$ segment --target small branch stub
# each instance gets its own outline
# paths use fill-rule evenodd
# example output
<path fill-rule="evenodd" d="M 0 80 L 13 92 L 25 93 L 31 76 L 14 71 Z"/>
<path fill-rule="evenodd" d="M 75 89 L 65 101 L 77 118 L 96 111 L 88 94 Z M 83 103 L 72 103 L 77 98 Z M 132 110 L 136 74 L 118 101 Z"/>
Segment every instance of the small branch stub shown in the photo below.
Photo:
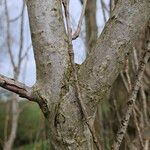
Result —
<path fill-rule="evenodd" d="M 31 101 L 36 101 L 33 96 L 32 93 L 32 89 L 29 87 L 25 85 L 24 84 L 14 80 L 15 79 L 12 79 L 2 75 L 0 75 L 0 87 L 4 88 L 5 89 L 15 93 L 19 95 L 20 97 L 25 98 Z"/>

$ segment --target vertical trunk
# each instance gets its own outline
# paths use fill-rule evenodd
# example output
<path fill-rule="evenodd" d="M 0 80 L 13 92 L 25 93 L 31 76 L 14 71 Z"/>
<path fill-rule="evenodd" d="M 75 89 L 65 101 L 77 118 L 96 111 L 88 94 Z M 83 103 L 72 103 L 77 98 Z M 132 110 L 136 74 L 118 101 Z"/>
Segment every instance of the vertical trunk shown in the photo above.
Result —
<path fill-rule="evenodd" d="M 51 148 L 55 150 L 93 150 L 94 148 L 91 136 L 78 104 L 78 95 L 75 88 L 71 65 L 70 64 L 68 52 L 69 46 L 67 37 L 65 33 L 60 0 L 28 0 L 28 9 L 32 35 L 32 39 L 36 61 L 37 77 L 37 82 L 33 88 L 34 92 L 33 92 L 46 118 L 49 141 L 49 149 Z M 89 116 L 89 120 L 92 124 L 95 116 L 96 107 L 99 101 L 104 99 L 112 84 L 118 75 L 123 63 L 126 54 L 128 53 L 137 37 L 147 22 L 149 13 L 147 8 L 148 0 L 135 2 L 135 5 L 132 5 L 130 0 L 126 1 L 121 1 L 119 6 L 114 12 L 114 16 L 110 18 L 95 48 L 91 53 L 86 61 L 79 70 L 78 78 L 80 83 L 81 91 L 86 110 Z M 138 21 L 141 20 L 139 24 L 135 27 Z M 140 16 L 136 16 L 140 11 Z"/>
<path fill-rule="evenodd" d="M 95 45 L 97 40 L 98 30 L 96 18 L 97 6 L 97 0 L 91 0 L 87 1 L 87 4 L 85 14 L 85 18 L 86 34 L 86 45 L 87 55 L 91 53 L 92 49 Z M 99 134 L 102 132 L 101 128 L 101 124 L 103 119 L 102 118 L 100 107 L 100 103 L 97 109 L 96 117 L 94 122 L 94 126 L 98 136 L 101 137 L 103 136 Z"/>
<path fill-rule="evenodd" d="M 9 131 L 11 131 L 9 136 L 8 141 L 5 142 L 4 147 L 3 149 L 6 150 L 11 150 L 14 144 L 14 142 L 16 138 L 17 129 L 18 125 L 19 113 L 19 108 L 18 97 L 17 95 L 13 93 L 12 95 L 11 104 L 11 111 L 12 115 L 11 113 L 12 117 L 11 126 L 11 130 Z M 14 80 L 18 80 L 19 73 L 16 69 L 16 72 L 14 72 Z"/>
<path fill-rule="evenodd" d="M 97 28 L 96 15 L 97 8 L 96 7 L 96 0 L 88 0 L 87 3 L 85 14 L 85 18 L 86 32 L 86 42 L 87 54 L 91 52 L 90 51 L 95 44 L 96 43 L 98 30 Z"/>
<path fill-rule="evenodd" d="M 64 25 L 62 15 L 60 0 L 49 0 L 45 1 L 39 0 L 29 0 L 28 3 L 29 18 L 30 20 L 32 36 L 32 40 L 35 54 L 37 74 L 37 82 L 34 88 L 35 93 L 37 93 L 37 97 L 40 99 L 39 104 L 46 118 L 49 141 L 50 148 L 57 150 L 68 149 L 79 149 L 81 150 L 92 149 L 91 136 L 83 119 L 81 113 L 77 100 L 74 84 L 74 80 L 72 78 L 72 68 L 70 67 L 68 51 L 68 41 L 67 37 L 65 33 Z"/>
<path fill-rule="evenodd" d="M 11 47 L 10 40 L 11 35 L 10 30 L 10 26 L 9 11 L 7 5 L 7 0 L 5 0 L 5 10 L 7 25 L 7 39 L 8 53 L 10 57 L 12 67 L 13 67 L 14 80 L 17 81 L 19 77 L 22 63 L 22 54 L 24 41 L 23 38 L 24 17 L 25 1 L 23 1 L 22 9 L 21 14 L 20 32 L 20 38 L 18 60 L 17 64 L 15 64 L 15 59 L 13 55 L 13 53 Z M 18 97 L 14 94 L 12 94 L 12 97 L 11 102 L 12 100 L 11 107 L 11 116 L 12 114 L 11 127 L 10 134 L 8 138 L 8 141 L 5 142 L 3 150 L 11 150 L 14 144 L 14 142 L 16 138 L 18 124 L 19 114 L 19 108 Z"/>
<path fill-rule="evenodd" d="M 8 141 L 6 142 L 3 149 L 6 150 L 11 150 L 13 146 L 16 136 L 17 129 L 18 125 L 19 112 L 19 108 L 16 94 L 13 94 L 11 101 L 12 99 L 12 105 L 11 103 L 12 107 L 12 111 L 11 109 L 12 114 L 11 129 L 11 133 L 10 133 Z"/>

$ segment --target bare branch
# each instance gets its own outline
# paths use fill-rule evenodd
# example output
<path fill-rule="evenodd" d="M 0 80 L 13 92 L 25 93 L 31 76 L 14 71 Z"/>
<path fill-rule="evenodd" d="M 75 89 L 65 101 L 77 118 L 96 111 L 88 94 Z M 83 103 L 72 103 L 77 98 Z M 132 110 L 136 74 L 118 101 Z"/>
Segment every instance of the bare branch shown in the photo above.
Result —
<path fill-rule="evenodd" d="M 126 65 L 125 68 L 125 72 L 127 80 L 129 91 L 131 91 L 132 87 L 131 80 L 129 74 L 129 60 L 127 58 L 125 61 Z"/>
<path fill-rule="evenodd" d="M 130 94 L 132 88 L 130 75 L 129 74 L 129 63 L 127 59 L 126 61 L 125 72 L 127 80 L 126 78 L 125 80 L 123 79 L 123 81 L 127 90 L 128 94 Z M 133 112 L 134 122 L 137 129 L 138 134 L 141 145 L 144 150 L 144 146 L 143 142 L 140 128 L 138 123 L 137 116 L 135 109 L 134 107 Z M 141 86 L 140 90 L 141 92 L 142 84 Z M 121 77 L 123 78 L 123 76 Z M 136 107 L 136 104 L 135 105 Z"/>
<path fill-rule="evenodd" d="M 136 113 L 134 109 L 133 108 L 133 112 L 134 122 L 136 126 L 139 138 L 142 148 L 143 150 L 144 148 L 144 144 L 142 138 L 141 132 L 138 122 Z"/>
<path fill-rule="evenodd" d="M 121 77 L 123 81 L 125 87 L 128 93 L 130 92 L 130 90 L 127 82 L 124 74 L 123 73 L 122 71 L 121 73 Z"/>
<path fill-rule="evenodd" d="M 12 19 L 8 20 L 11 22 L 14 22 L 18 20 L 18 18 L 19 20 L 22 15 L 22 13 L 20 14 L 16 17 Z"/>
<path fill-rule="evenodd" d="M 32 44 L 30 44 L 27 48 L 25 52 L 21 58 L 20 57 L 21 61 L 22 62 L 25 58 L 26 57 L 27 57 L 29 51 L 32 47 Z"/>
<path fill-rule="evenodd" d="M 17 67 L 19 71 L 21 67 L 22 56 L 23 48 L 24 44 L 23 46 L 24 42 L 24 34 L 23 36 L 24 30 L 24 19 L 25 5 L 25 1 L 23 0 L 23 3 L 21 17 L 21 23 L 20 28 L 21 26 L 20 33 L 20 43 L 19 48 L 18 61 L 18 65 L 17 63 L 18 66 Z"/>
<path fill-rule="evenodd" d="M 99 102 L 105 100 L 111 87 L 124 65 L 124 61 L 129 54 L 137 38 L 146 26 L 149 19 L 149 1 L 139 1 L 134 4 L 136 5 L 130 5 L 130 0 L 124 1 L 119 1 L 116 8 L 113 12 L 110 18 L 106 24 L 104 29 L 97 41 L 97 43 L 90 53 L 85 61 L 81 66 L 78 72 L 78 78 L 79 76 L 81 90 L 84 104 L 86 105 L 88 112 L 91 116 L 95 113 L 96 107 Z M 130 13 L 132 17 L 128 17 Z M 136 15 L 139 14 L 141 15 Z"/>
<path fill-rule="evenodd" d="M 26 98 L 31 101 L 36 101 L 32 95 L 32 89 L 29 87 L 19 82 L 5 76 L 1 75 L 0 76 L 0 87 L 1 87 L 8 90 L 13 92 L 19 95 L 20 97 L 25 98 Z"/>
<path fill-rule="evenodd" d="M 7 4 L 7 0 L 5 0 L 5 12 L 7 23 L 7 38 L 8 52 L 10 57 L 11 63 L 14 69 L 16 68 L 15 61 L 14 63 L 14 58 L 11 50 L 10 39 L 10 25 L 9 16 Z"/>
<path fill-rule="evenodd" d="M 83 7 L 80 18 L 78 24 L 77 28 L 72 37 L 73 41 L 74 39 L 75 41 L 76 37 L 77 39 L 80 33 L 82 24 L 84 17 L 86 7 L 87 1 L 88 0 L 84 0 Z"/>
<path fill-rule="evenodd" d="M 129 95 L 132 89 L 131 80 L 129 73 L 129 63 L 128 59 L 126 60 L 125 61 L 125 68 L 126 80 L 123 74 L 122 72 L 121 75 L 121 76 L 123 80 L 125 86 L 127 90 L 127 91 Z M 144 150 L 144 146 L 143 142 L 140 128 L 138 123 L 137 116 L 135 109 L 134 107 L 133 112 L 134 122 L 137 129 L 138 134 L 141 145 Z M 140 89 L 141 91 L 142 86 L 142 84 Z M 136 104 L 135 105 L 136 107 Z"/>
<path fill-rule="evenodd" d="M 141 99 L 142 97 L 143 107 L 144 117 L 146 125 L 148 125 L 149 124 L 148 119 L 148 114 L 147 116 L 148 112 L 147 114 L 147 108 L 146 97 L 145 92 L 142 84 L 140 90 Z M 135 48 L 133 50 L 134 61 L 135 63 L 135 70 L 138 70 L 139 65 L 138 62 L 137 52 Z"/>
<path fill-rule="evenodd" d="M 140 63 L 139 69 L 137 75 L 137 79 L 135 80 L 135 84 L 131 93 L 129 99 L 127 103 L 128 106 L 127 111 L 125 115 L 123 120 L 121 122 L 120 128 L 117 133 L 117 135 L 112 147 L 112 150 L 118 150 L 120 146 L 126 131 L 130 117 L 132 113 L 134 106 L 136 100 L 137 94 L 140 88 L 142 79 L 146 64 L 147 63 L 150 56 L 150 51 L 149 47 L 150 45 L 149 45 L 150 43 L 148 43 L 147 48 L 148 49 L 147 52 L 144 53 L 143 58 Z"/>
<path fill-rule="evenodd" d="M 107 19 L 106 18 L 105 8 L 106 8 L 105 4 L 103 0 L 100 0 L 102 9 L 104 21 L 105 24 Z"/>

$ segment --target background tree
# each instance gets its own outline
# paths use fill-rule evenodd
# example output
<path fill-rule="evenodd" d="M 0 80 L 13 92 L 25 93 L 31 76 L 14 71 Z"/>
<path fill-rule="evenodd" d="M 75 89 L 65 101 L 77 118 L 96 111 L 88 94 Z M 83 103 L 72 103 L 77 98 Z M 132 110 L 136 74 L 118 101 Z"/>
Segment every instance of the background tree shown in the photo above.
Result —
<path fill-rule="evenodd" d="M 17 64 L 15 64 L 15 60 L 13 55 L 11 47 L 10 28 L 10 24 L 9 13 L 7 5 L 7 1 L 5 0 L 5 7 L 7 23 L 7 39 L 8 53 L 10 57 L 11 62 L 13 69 L 13 76 L 14 80 L 18 80 L 20 73 L 20 71 L 23 59 L 24 59 L 22 55 L 23 51 L 23 42 L 24 44 L 23 37 L 23 32 L 24 22 L 23 24 L 24 18 L 24 13 L 25 3 L 23 3 L 23 5 L 21 15 L 21 23 L 20 40 L 20 44 L 19 49 L 18 60 Z M 19 109 L 18 98 L 16 94 L 13 94 L 12 96 L 11 111 L 12 115 L 11 130 L 10 135 L 5 143 L 4 150 L 11 150 L 13 146 L 14 141 L 16 137 L 17 128 L 18 124 L 19 112 L 20 111 Z M 6 126 L 6 131 L 7 129 L 7 124 Z M 6 133 L 7 135 L 7 132 Z"/>
<path fill-rule="evenodd" d="M 3 26 L 1 30 L 2 30 L 3 34 L 2 33 L 4 43 L 3 44 L 1 48 L 3 51 L 3 48 L 5 53 L 1 52 L 2 58 L 3 61 L 5 56 L 6 67 L 8 65 L 9 67 L 9 63 L 6 60 L 8 55 L 10 59 L 10 63 L 12 70 L 12 71 L 10 69 L 10 74 L 12 73 L 12 78 L 13 76 L 14 80 L 19 80 L 20 78 L 24 78 L 25 75 L 25 71 L 27 58 L 28 53 L 31 48 L 31 44 L 29 45 L 27 49 L 26 50 L 25 44 L 25 40 L 24 38 L 25 34 L 24 30 L 25 26 L 24 22 L 25 20 L 25 3 L 26 2 L 22 1 L 22 8 L 21 8 L 19 13 L 13 19 L 11 16 L 11 12 L 9 8 L 9 1 L 5 0 L 3 0 L 1 5 L 5 8 L 3 9 L 1 8 L 2 13 L 4 18 L 2 23 L 0 24 Z M 19 107 L 19 100 L 18 96 L 14 93 L 11 94 L 6 94 L 10 96 L 8 96 L 8 102 L 6 102 L 7 108 L 6 113 L 7 111 L 6 120 L 5 118 L 4 138 L 4 149 L 8 150 L 12 149 L 17 133 L 19 115 L 21 110 Z M 19 26 L 19 30 L 18 37 L 16 33 L 15 40 L 12 34 L 12 25 L 15 24 L 17 25 L 15 26 Z M 14 50 L 14 45 L 16 45 L 16 49 L 14 53 Z M 23 74 L 24 72 L 24 76 L 21 77 L 22 72 Z M 5 70 L 5 68 L 2 69 Z"/>

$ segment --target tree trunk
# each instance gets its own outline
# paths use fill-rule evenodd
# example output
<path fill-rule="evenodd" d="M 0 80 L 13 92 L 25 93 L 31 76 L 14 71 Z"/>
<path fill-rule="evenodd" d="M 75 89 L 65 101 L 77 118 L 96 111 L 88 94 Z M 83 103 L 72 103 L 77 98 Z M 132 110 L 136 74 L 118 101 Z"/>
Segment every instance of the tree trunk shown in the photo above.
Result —
<path fill-rule="evenodd" d="M 18 125 L 19 111 L 19 106 L 17 105 L 19 105 L 17 100 L 17 96 L 18 95 L 14 94 L 12 96 L 12 106 L 11 104 L 12 108 L 11 107 L 12 111 L 12 115 L 11 128 L 11 132 L 8 140 L 5 144 L 3 149 L 6 150 L 11 150 L 13 146 L 16 136 L 17 129 Z"/>
<path fill-rule="evenodd" d="M 14 93 L 13 92 L 11 99 L 11 114 L 12 112 L 11 116 L 12 118 L 11 125 L 11 129 L 10 134 L 8 139 L 9 140 L 5 142 L 4 147 L 3 149 L 6 150 L 11 150 L 13 148 L 14 142 L 16 138 L 17 131 L 18 125 L 19 113 L 20 113 L 18 100 L 18 96 Z M 19 74 L 18 70 L 14 71 L 14 80 L 18 80 Z"/>
<path fill-rule="evenodd" d="M 49 149 L 60 150 L 90 150 L 94 149 L 91 133 L 90 133 L 83 116 L 81 112 L 81 109 L 78 103 L 78 94 L 76 91 L 72 74 L 73 70 L 70 63 L 68 51 L 69 46 L 68 42 L 68 38 L 65 33 L 64 23 L 63 20 L 60 0 L 28 0 L 28 7 L 32 36 L 32 40 L 34 49 L 37 73 L 37 81 L 33 88 L 33 93 L 38 102 L 47 122 L 47 126 L 49 139 Z M 81 89 L 82 99 L 89 117 L 90 122 L 94 123 L 94 119 L 97 105 L 100 101 L 105 99 L 109 90 L 119 73 L 121 68 L 122 68 L 125 57 L 130 51 L 134 43 L 142 30 L 148 22 L 150 10 L 149 0 L 141 1 L 136 1 L 126 0 L 119 3 L 113 12 L 111 17 L 107 23 L 104 30 L 98 40 L 96 45 L 83 65 L 79 69 L 78 77 Z"/>
<path fill-rule="evenodd" d="M 96 43 L 98 30 L 97 26 L 96 17 L 97 8 L 96 7 L 96 0 L 88 0 L 87 3 L 85 14 L 85 18 L 86 34 L 86 42 L 87 54 L 91 53 L 90 52 L 90 51 Z"/>
<path fill-rule="evenodd" d="M 79 149 L 84 150 L 92 147 L 90 140 L 91 140 L 90 136 L 88 129 L 83 120 L 77 100 L 74 84 L 74 80 L 72 78 L 72 68 L 70 67 L 68 51 L 68 40 L 66 35 L 62 16 L 61 5 L 59 0 L 54 1 L 52 0 L 45 1 L 33 0 L 29 0 L 28 5 L 29 15 L 31 27 L 33 45 L 35 53 L 35 58 L 37 62 L 36 66 L 37 72 L 37 82 L 34 89 L 41 98 L 41 104 L 43 100 L 44 105 L 40 104 L 41 109 L 42 109 L 46 119 L 47 123 L 48 133 L 49 139 L 49 143 L 53 149 L 61 150 L 64 149 Z"/>

